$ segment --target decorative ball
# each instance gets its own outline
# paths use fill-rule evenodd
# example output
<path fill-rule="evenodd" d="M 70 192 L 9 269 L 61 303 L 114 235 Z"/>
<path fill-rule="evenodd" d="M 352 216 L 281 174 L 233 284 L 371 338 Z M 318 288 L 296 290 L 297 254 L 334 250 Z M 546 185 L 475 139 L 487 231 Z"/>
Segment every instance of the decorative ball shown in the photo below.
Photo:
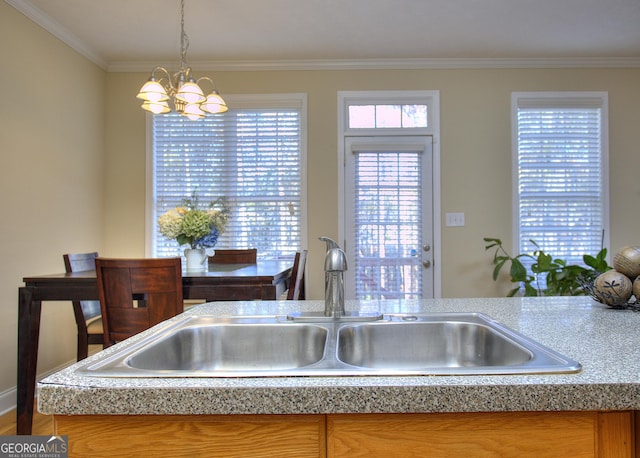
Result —
<path fill-rule="evenodd" d="M 625 246 L 619 250 L 614 257 L 613 262 L 613 266 L 615 270 L 622 273 L 631 279 L 632 281 L 640 275 L 640 246 Z"/>
<path fill-rule="evenodd" d="M 640 276 L 636 278 L 633 283 L 632 288 L 633 295 L 634 295 L 636 300 L 640 301 Z"/>
<path fill-rule="evenodd" d="M 624 274 L 615 270 L 611 270 L 599 275 L 596 279 L 593 286 L 593 292 L 600 301 L 608 305 L 620 305 L 626 303 L 632 295 L 633 286 L 631 280 Z"/>

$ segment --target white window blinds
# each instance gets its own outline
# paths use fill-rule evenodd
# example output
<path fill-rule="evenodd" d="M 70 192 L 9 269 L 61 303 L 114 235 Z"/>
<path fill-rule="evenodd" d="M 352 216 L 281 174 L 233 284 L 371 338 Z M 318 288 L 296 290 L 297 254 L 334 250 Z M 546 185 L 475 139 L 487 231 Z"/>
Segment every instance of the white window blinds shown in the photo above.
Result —
<path fill-rule="evenodd" d="M 535 248 L 528 240 L 534 240 L 543 250 L 572 264 L 582 264 L 583 254 L 595 255 L 603 246 L 603 231 L 607 227 L 606 156 L 605 140 L 606 136 L 606 100 L 606 96 L 548 97 L 522 96 L 516 98 L 517 132 L 517 209 L 519 237 L 519 249 L 521 253 L 531 253 Z"/>
<path fill-rule="evenodd" d="M 225 233 L 218 240 L 217 248 L 257 248 L 261 259 L 274 259 L 293 256 L 301 247 L 301 161 L 302 149 L 300 108 L 282 108 L 248 109 L 233 109 L 224 114 L 207 117 L 195 122 L 179 115 L 153 116 L 153 255 L 159 257 L 180 255 L 181 251 L 176 242 L 165 238 L 158 232 L 157 219 L 165 211 L 178 205 L 196 190 L 200 201 L 206 204 L 224 195 L 232 211 Z"/>
<path fill-rule="evenodd" d="M 422 273 L 419 255 L 422 237 L 422 150 L 389 150 L 380 151 L 362 150 L 353 150 L 354 170 L 354 183 L 352 229 L 356 235 L 355 241 L 356 299 L 411 299 L 420 298 L 422 293 Z"/>

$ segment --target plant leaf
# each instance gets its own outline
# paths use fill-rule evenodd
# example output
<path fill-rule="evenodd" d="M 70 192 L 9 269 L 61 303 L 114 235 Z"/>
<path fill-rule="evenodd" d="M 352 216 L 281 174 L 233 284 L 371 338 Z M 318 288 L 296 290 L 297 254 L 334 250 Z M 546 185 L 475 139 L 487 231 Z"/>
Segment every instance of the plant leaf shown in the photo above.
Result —
<path fill-rule="evenodd" d="M 529 297 L 533 297 L 538 296 L 538 291 L 528 283 L 526 283 L 525 286 L 525 296 Z"/>
<path fill-rule="evenodd" d="M 520 287 L 518 287 L 513 289 L 508 292 L 507 297 L 513 297 L 520 289 Z"/>
<path fill-rule="evenodd" d="M 489 244 L 487 245 L 485 245 L 485 250 L 487 250 L 491 248 L 496 246 L 500 247 L 502 245 L 502 241 L 500 239 L 490 238 L 484 238 L 484 241 Z"/>
<path fill-rule="evenodd" d="M 493 271 L 493 280 L 496 281 L 498 277 L 500 271 L 507 260 L 507 258 L 504 258 L 497 262 Z"/>

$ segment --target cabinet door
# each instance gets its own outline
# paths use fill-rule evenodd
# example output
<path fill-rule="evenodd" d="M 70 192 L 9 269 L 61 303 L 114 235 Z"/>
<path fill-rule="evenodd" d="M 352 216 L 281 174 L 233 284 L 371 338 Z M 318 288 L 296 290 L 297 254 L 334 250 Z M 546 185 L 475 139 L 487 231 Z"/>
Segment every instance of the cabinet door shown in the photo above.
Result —
<path fill-rule="evenodd" d="M 402 414 L 376 415 L 329 415 L 327 423 L 327 454 L 328 458 L 347 457 L 387 458 L 392 457 L 478 457 L 489 456 L 512 457 L 632 457 L 633 445 L 632 414 L 628 412 L 515 412 L 511 413 Z"/>
<path fill-rule="evenodd" d="M 325 416 L 277 415 L 153 416 L 124 416 L 93 415 L 89 416 L 54 416 L 55 435 L 68 435 L 69 457 L 200 457 L 222 457 L 227 458 L 242 457 L 317 458 L 326 456 L 325 439 Z"/>

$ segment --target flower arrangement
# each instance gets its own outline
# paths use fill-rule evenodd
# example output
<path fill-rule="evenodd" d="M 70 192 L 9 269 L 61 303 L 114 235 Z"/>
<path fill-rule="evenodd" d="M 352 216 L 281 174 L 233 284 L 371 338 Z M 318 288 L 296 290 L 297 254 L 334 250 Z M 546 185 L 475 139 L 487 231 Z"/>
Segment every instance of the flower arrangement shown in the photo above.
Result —
<path fill-rule="evenodd" d="M 179 245 L 188 245 L 192 248 L 211 248 L 215 246 L 219 236 L 224 232 L 229 216 L 230 210 L 227 206 L 224 197 L 210 203 L 206 209 L 201 209 L 197 193 L 195 190 L 189 198 L 183 199 L 181 206 L 169 210 L 159 217 L 158 222 L 160 233 L 167 238 L 176 240 Z"/>

